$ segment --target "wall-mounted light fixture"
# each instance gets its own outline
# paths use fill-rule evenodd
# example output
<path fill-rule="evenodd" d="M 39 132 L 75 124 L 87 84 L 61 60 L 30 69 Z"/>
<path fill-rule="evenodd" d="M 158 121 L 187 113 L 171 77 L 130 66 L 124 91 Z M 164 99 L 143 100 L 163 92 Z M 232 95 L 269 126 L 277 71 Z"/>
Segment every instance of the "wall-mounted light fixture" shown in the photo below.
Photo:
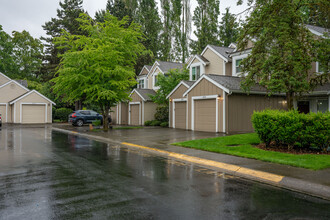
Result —
<path fill-rule="evenodd" d="M 217 98 L 219 101 L 222 101 L 223 99 L 220 94 L 219 94 Z"/>
<path fill-rule="evenodd" d="M 169 101 L 172 102 L 172 98 L 170 98 Z"/>

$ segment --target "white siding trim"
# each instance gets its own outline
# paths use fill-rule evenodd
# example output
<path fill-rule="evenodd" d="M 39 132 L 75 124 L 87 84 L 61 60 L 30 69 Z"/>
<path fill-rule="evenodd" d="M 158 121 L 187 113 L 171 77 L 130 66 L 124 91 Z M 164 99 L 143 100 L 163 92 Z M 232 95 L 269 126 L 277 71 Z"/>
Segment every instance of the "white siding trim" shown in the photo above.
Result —
<path fill-rule="evenodd" d="M 14 83 L 28 92 L 31 91 L 19 83 L 14 80 L 12 80 L 0 86 L 0 88 L 2 88 L 12 83 Z"/>
<path fill-rule="evenodd" d="M 196 96 L 192 97 L 192 104 L 191 111 L 192 109 L 191 120 L 191 130 L 194 130 L 194 112 L 195 114 L 194 109 L 194 102 L 195 100 L 212 99 L 216 99 L 216 132 L 219 132 L 218 125 L 219 124 L 218 121 L 218 113 L 219 115 L 218 108 L 218 95 L 208 95 L 206 96 Z"/>
<path fill-rule="evenodd" d="M 249 56 L 249 54 L 243 54 L 236 56 L 232 56 L 232 76 L 239 76 L 237 72 L 236 74 L 236 60 L 243 59 Z"/>
<path fill-rule="evenodd" d="M 45 105 L 45 123 L 47 123 L 47 118 L 48 120 L 47 115 L 48 111 L 47 104 L 49 103 L 27 103 L 24 102 L 20 103 L 20 123 L 22 123 L 22 106 L 25 105 Z"/>
<path fill-rule="evenodd" d="M 226 63 L 223 59 L 223 74 L 221 75 L 226 75 Z"/>
<path fill-rule="evenodd" d="M 175 128 L 175 102 L 186 102 L 186 106 L 187 104 L 187 98 L 182 98 L 178 99 L 173 99 L 172 104 L 172 118 L 173 118 L 172 120 L 173 126 L 171 127 Z M 187 130 L 187 126 L 186 124 L 186 128 Z M 187 106 L 186 107 L 187 109 Z"/>
<path fill-rule="evenodd" d="M 13 123 L 16 123 L 16 103 L 14 103 L 14 116 Z"/>
<path fill-rule="evenodd" d="M 139 102 L 129 102 L 129 113 L 128 124 L 131 125 L 131 105 L 135 105 L 138 104 L 139 106 L 139 115 L 138 113 L 139 121 L 140 125 L 141 123 L 141 103 Z"/>
<path fill-rule="evenodd" d="M 119 107 L 119 113 L 118 124 L 122 124 L 122 119 L 121 121 L 122 115 L 122 102 L 120 102 Z"/>
<path fill-rule="evenodd" d="M 145 110 L 144 106 L 144 102 L 142 102 L 142 112 L 141 110 L 142 118 L 142 123 L 139 124 L 144 125 L 144 108 Z"/>
<path fill-rule="evenodd" d="M 5 105 L 6 107 L 6 124 L 8 121 L 8 103 L 0 103 L 0 105 Z M 1 75 L 1 71 L 0 73 Z"/>
<path fill-rule="evenodd" d="M 118 122 L 116 122 L 118 125 L 119 115 L 119 105 L 120 103 L 116 105 L 116 121 Z"/>
<path fill-rule="evenodd" d="M 226 100 L 227 102 L 226 95 L 226 94 L 223 90 L 223 133 L 226 133 Z"/>

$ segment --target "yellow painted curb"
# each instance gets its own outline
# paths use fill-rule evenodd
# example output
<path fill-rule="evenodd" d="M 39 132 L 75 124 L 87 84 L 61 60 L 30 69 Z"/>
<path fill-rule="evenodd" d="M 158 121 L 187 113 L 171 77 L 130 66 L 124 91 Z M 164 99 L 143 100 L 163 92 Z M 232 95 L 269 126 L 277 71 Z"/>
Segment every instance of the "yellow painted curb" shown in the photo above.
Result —
<path fill-rule="evenodd" d="M 275 183 L 279 183 L 285 177 L 283 176 L 269 173 L 250 169 L 230 164 L 215 161 L 206 159 L 198 158 L 199 157 L 189 156 L 184 154 L 176 153 L 158 149 L 134 144 L 125 142 L 122 142 L 121 144 L 148 150 L 157 152 L 165 154 L 170 157 L 194 163 L 218 168 L 233 172 L 240 174 L 251 176 L 256 178 L 265 180 L 270 181 Z"/>

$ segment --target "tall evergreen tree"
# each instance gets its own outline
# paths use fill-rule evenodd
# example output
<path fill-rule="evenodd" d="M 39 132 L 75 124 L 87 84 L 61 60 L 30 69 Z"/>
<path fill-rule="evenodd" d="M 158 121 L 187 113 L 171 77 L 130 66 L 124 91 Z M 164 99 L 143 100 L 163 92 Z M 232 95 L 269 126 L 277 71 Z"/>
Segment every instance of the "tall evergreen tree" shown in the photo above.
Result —
<path fill-rule="evenodd" d="M 81 13 L 85 13 L 82 7 L 83 0 L 64 0 L 63 2 L 59 1 L 60 9 L 57 9 L 57 17 L 53 18 L 42 26 L 48 36 L 48 37 L 41 39 L 46 42 L 45 46 L 46 48 L 45 52 L 46 54 L 44 58 L 45 64 L 43 70 L 42 69 L 44 81 L 47 81 L 53 77 L 60 62 L 59 54 L 63 54 L 65 52 L 54 45 L 54 38 L 62 35 L 62 29 L 72 34 L 82 34 L 85 32 L 79 29 L 79 22 L 76 20 Z"/>
<path fill-rule="evenodd" d="M 129 16 L 129 23 L 136 19 L 136 15 L 138 6 L 138 4 L 137 0 L 108 0 L 106 4 L 106 6 L 105 10 L 101 10 L 96 12 L 95 16 L 95 20 L 99 22 L 103 22 L 104 21 L 104 17 L 106 13 L 107 12 L 121 20 L 126 16 Z"/>
<path fill-rule="evenodd" d="M 194 11 L 193 21 L 196 28 L 194 32 L 198 40 L 192 42 L 191 45 L 192 52 L 195 54 L 201 53 L 204 48 L 209 44 L 219 44 L 217 37 L 218 37 L 218 18 L 220 13 L 219 4 L 220 4 L 219 0 L 197 0 L 197 6 Z"/>
<path fill-rule="evenodd" d="M 220 22 L 219 29 L 219 40 L 222 46 L 229 46 L 229 44 L 236 41 L 238 37 L 239 31 L 239 24 L 236 19 L 236 16 L 232 14 L 229 12 L 229 8 L 226 8 L 226 12 L 222 14 L 224 15 L 223 16 Z"/>
<path fill-rule="evenodd" d="M 186 59 L 189 55 L 189 44 L 191 29 L 191 21 L 190 4 L 190 0 L 172 0 L 173 9 L 172 12 L 173 29 L 174 43 L 173 47 L 174 55 L 175 60 L 180 60 L 184 63 Z"/>
<path fill-rule="evenodd" d="M 163 28 L 162 26 L 161 41 L 161 59 L 165 61 L 170 61 L 172 58 L 171 54 L 172 50 L 172 32 L 173 28 L 172 23 L 172 15 L 171 10 L 174 9 L 170 6 L 173 6 L 169 0 L 160 0 L 161 6 L 161 11 L 163 22 L 162 20 Z"/>

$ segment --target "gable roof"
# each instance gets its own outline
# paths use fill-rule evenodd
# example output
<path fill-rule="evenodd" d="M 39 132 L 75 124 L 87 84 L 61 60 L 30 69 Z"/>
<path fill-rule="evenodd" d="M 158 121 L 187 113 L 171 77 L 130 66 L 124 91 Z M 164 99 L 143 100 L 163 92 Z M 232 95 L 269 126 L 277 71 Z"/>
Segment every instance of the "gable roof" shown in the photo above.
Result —
<path fill-rule="evenodd" d="M 194 87 L 198 85 L 198 84 L 202 79 L 206 79 L 212 83 L 216 86 L 223 90 L 227 93 L 247 93 L 242 90 L 240 85 L 243 78 L 241 77 L 228 76 L 220 75 L 209 74 L 205 74 L 197 80 L 182 96 L 186 96 Z M 256 85 L 252 86 L 249 92 L 251 94 L 267 94 L 267 90 L 263 87 L 258 84 L 254 84 Z"/>
<path fill-rule="evenodd" d="M 329 33 L 329 29 L 317 26 L 311 25 L 307 25 L 309 24 L 305 25 L 312 33 L 317 35 L 320 36 L 327 32 L 328 33 Z"/>
<path fill-rule="evenodd" d="M 188 90 L 195 82 L 193 81 L 183 80 L 167 95 L 166 99 L 168 99 L 178 88 L 182 85 L 186 86 Z"/>
<path fill-rule="evenodd" d="M 0 86 L 0 88 L 2 88 L 12 83 L 14 83 L 20 87 L 27 91 L 31 91 L 30 90 L 22 85 L 16 81 L 14 80 L 12 80 Z"/>
<path fill-rule="evenodd" d="M 7 79 L 8 80 L 10 81 L 13 80 L 4 74 L 0 72 L 0 75 Z"/>
<path fill-rule="evenodd" d="M 135 92 L 141 97 L 143 101 L 151 101 L 151 99 L 150 95 L 154 95 L 152 96 L 156 95 L 156 92 L 154 90 L 150 89 L 141 89 L 137 88 L 135 89 L 131 92 L 130 96 Z"/>
<path fill-rule="evenodd" d="M 212 45 L 207 45 L 206 47 L 201 54 L 202 56 L 208 48 L 209 49 L 211 50 L 220 57 L 227 62 L 231 61 L 231 58 L 229 57 L 230 53 L 234 51 L 234 48 L 227 47 L 223 47 Z"/>
<path fill-rule="evenodd" d="M 27 88 L 28 88 L 28 85 L 27 80 L 14 80 L 23 86 Z"/>
<path fill-rule="evenodd" d="M 148 75 L 149 72 L 152 66 L 148 65 L 144 65 L 139 74 L 139 76 L 142 75 Z M 143 73 L 143 70 L 146 69 L 148 73 Z"/>
<path fill-rule="evenodd" d="M 174 62 L 162 61 L 158 61 L 159 65 L 159 69 L 164 73 L 165 73 L 172 69 L 181 69 L 183 68 L 183 64 L 182 63 Z"/>
<path fill-rule="evenodd" d="M 54 105 L 56 105 L 55 103 L 43 95 L 37 91 L 36 90 L 32 90 L 20 96 L 13 100 L 9 103 L 10 105 L 13 104 L 27 96 L 33 93 L 35 93 L 48 101 Z"/>
<path fill-rule="evenodd" d="M 208 65 L 210 63 L 209 60 L 207 60 L 204 56 L 200 55 L 194 55 L 187 65 L 188 68 L 196 58 L 197 59 L 204 65 Z"/>

